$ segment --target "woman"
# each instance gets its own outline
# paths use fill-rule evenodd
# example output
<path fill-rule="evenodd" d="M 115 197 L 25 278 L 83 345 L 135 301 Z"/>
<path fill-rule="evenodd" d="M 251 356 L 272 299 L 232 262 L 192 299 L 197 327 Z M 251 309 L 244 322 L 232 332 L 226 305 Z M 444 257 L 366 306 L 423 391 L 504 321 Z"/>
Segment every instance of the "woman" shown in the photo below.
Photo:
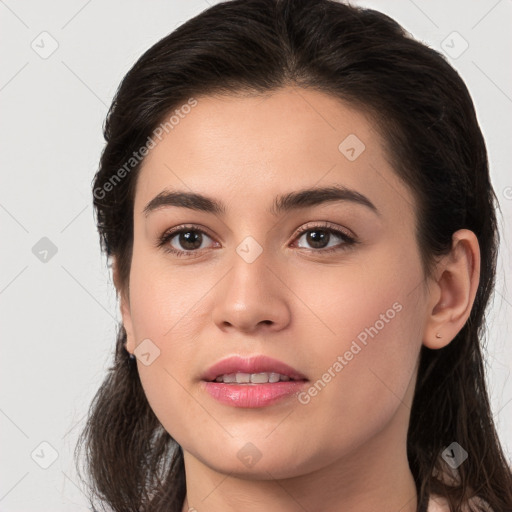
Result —
<path fill-rule="evenodd" d="M 459 76 L 440 54 L 411 38 L 396 22 L 381 13 L 327 0 L 235 0 L 215 5 L 176 29 L 146 52 L 124 78 L 111 107 L 105 128 L 106 145 L 94 183 L 94 200 L 102 246 L 111 259 L 122 313 L 114 364 L 96 396 L 82 437 L 93 494 L 116 511 L 355 511 L 512 510 L 512 476 L 495 430 L 486 387 L 480 343 L 486 306 L 494 284 L 498 238 L 495 213 L 496 200 L 489 178 L 486 150 L 469 93 Z"/>

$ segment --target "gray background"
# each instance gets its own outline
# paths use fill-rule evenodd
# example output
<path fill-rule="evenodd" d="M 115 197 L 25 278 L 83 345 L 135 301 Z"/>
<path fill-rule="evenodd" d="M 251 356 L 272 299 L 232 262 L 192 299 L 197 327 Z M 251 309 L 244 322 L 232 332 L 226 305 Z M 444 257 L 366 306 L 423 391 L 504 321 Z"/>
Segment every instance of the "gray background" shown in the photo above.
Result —
<path fill-rule="evenodd" d="M 0 0 L 0 46 L 1 164 L 0 215 L 2 234 L 2 263 L 0 267 L 0 295 L 2 338 L 0 405 L 0 436 L 2 447 L 0 482 L 0 511 L 86 511 L 86 501 L 79 487 L 71 456 L 89 404 L 109 366 L 114 345 L 116 321 L 120 318 L 110 274 L 100 250 L 92 212 L 91 182 L 103 147 L 102 124 L 119 81 L 144 51 L 183 22 L 211 5 L 205 1 L 75 0 L 45 2 Z M 512 0 L 452 1 L 388 0 L 352 2 L 375 8 L 392 16 L 417 38 L 431 46 L 451 54 L 450 59 L 467 84 L 476 105 L 479 120 L 488 145 L 493 183 L 502 207 L 500 222 L 502 242 L 496 295 L 489 319 L 488 380 L 496 423 L 509 460 L 512 460 L 512 349 L 510 320 L 512 305 L 510 289 L 512 188 L 511 163 L 512 77 L 511 54 Z M 59 47 L 49 56 L 53 44 Z"/>

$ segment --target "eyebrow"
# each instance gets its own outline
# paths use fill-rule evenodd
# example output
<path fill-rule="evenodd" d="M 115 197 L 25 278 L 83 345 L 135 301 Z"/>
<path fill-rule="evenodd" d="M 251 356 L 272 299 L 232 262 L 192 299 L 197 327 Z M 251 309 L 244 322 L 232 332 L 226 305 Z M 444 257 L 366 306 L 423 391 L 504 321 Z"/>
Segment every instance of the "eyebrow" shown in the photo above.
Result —
<path fill-rule="evenodd" d="M 367 207 L 376 214 L 380 215 L 379 209 L 364 195 L 352 189 L 339 185 L 332 185 L 327 187 L 304 189 L 277 196 L 268 212 L 276 217 L 281 213 L 331 202 L 347 201 Z M 153 198 L 145 207 L 143 212 L 146 217 L 153 211 L 166 207 L 181 207 L 203 212 L 211 213 L 223 216 L 226 211 L 225 204 L 213 198 L 200 194 L 177 190 L 169 190 L 165 189 Z"/>

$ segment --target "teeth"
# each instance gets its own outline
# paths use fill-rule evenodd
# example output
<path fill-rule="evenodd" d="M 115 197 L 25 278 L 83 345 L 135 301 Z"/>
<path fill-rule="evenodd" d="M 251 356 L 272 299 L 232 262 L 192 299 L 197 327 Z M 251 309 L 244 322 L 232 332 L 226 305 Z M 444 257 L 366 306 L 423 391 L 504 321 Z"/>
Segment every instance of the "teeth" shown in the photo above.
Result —
<path fill-rule="evenodd" d="M 246 383 L 250 383 L 251 381 L 251 374 L 243 373 L 237 373 L 236 376 L 236 382 L 239 384 Z"/>
<path fill-rule="evenodd" d="M 238 372 L 239 373 L 227 374 L 218 376 L 215 380 L 217 382 L 243 384 L 252 384 L 275 383 L 281 381 L 287 381 L 291 380 L 289 376 L 283 375 L 277 373 L 271 372 L 253 373 L 253 374 Z"/>

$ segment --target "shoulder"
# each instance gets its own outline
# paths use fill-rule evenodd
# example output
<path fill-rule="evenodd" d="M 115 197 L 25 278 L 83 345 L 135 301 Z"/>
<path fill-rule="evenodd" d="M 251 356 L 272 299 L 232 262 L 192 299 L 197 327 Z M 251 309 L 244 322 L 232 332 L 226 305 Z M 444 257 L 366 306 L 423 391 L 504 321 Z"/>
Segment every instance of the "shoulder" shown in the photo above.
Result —
<path fill-rule="evenodd" d="M 431 495 L 429 501 L 427 512 L 450 512 L 450 508 L 448 502 L 444 497 L 437 495 Z M 487 502 L 480 498 L 475 496 L 469 500 L 471 505 L 479 507 L 477 510 L 484 512 L 493 512 Z M 466 506 L 462 508 L 462 512 L 469 512 L 470 508 Z"/>

